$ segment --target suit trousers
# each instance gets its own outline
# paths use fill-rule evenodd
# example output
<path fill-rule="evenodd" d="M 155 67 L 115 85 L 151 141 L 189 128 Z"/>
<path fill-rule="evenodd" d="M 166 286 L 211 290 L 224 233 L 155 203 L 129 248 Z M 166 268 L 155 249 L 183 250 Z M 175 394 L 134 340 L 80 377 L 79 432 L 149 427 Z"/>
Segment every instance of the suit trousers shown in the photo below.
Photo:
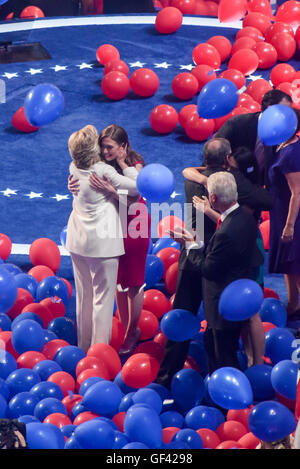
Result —
<path fill-rule="evenodd" d="M 207 355 L 209 371 L 210 375 L 216 370 L 223 367 L 232 367 L 240 369 L 240 365 L 237 357 L 237 353 L 239 348 L 239 339 L 242 326 L 237 326 L 233 328 L 219 329 L 207 328 L 204 334 L 204 344 Z"/>
<path fill-rule="evenodd" d="M 86 352 L 90 346 L 96 343 L 110 343 L 115 293 L 116 288 L 119 257 L 107 258 L 98 258 L 86 257 L 70 252 L 73 265 L 76 293 L 76 314 L 77 324 L 78 346 Z"/>

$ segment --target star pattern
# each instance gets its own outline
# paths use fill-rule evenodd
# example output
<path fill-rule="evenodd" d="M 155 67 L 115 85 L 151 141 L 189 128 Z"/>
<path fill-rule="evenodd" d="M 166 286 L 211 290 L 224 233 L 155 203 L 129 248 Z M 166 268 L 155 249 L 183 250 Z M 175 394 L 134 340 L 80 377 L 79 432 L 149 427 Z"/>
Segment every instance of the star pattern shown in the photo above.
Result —
<path fill-rule="evenodd" d="M 24 194 L 31 199 L 36 198 L 42 198 L 42 194 L 44 193 L 36 193 L 32 191 L 28 194 Z"/>
<path fill-rule="evenodd" d="M 30 73 L 28 74 L 34 75 L 43 73 L 43 70 L 41 69 L 36 69 L 31 68 L 28 70 L 24 72 L 26 73 Z"/>
<path fill-rule="evenodd" d="M 194 65 L 193 64 L 190 64 L 186 65 L 180 65 L 180 70 L 186 70 L 191 71 L 194 67 Z"/>
<path fill-rule="evenodd" d="M 84 62 L 78 65 L 76 65 L 80 70 L 87 69 L 91 69 L 93 68 L 93 64 L 88 64 Z"/>
<path fill-rule="evenodd" d="M 10 73 L 6 72 L 1 76 L 8 79 L 11 79 L 19 76 L 18 73 Z"/>
<path fill-rule="evenodd" d="M 154 64 L 155 68 L 159 68 L 168 69 L 168 67 L 169 67 L 173 64 L 170 64 L 166 62 L 161 62 L 163 63 L 156 63 Z"/>
<path fill-rule="evenodd" d="M 54 67 L 49 67 L 52 69 L 56 72 L 63 71 L 67 70 L 67 66 L 54 65 L 56 66 Z"/>
<path fill-rule="evenodd" d="M 17 190 L 13 190 L 9 188 L 5 189 L 7 190 L 1 191 L 0 191 L 4 196 L 9 197 L 12 195 L 17 195 L 16 192 L 17 194 Z"/>
<path fill-rule="evenodd" d="M 131 68 L 136 67 L 142 68 L 146 63 L 143 63 L 139 61 L 135 61 L 137 62 L 131 63 L 129 64 Z"/>
<path fill-rule="evenodd" d="M 262 79 L 262 75 L 251 75 L 251 74 L 246 78 L 252 81 L 255 81 L 259 79 Z"/>
<path fill-rule="evenodd" d="M 55 199 L 58 201 L 58 202 L 62 200 L 67 200 L 69 199 L 69 195 L 68 194 L 66 195 L 57 194 L 53 197 L 50 198 Z"/>

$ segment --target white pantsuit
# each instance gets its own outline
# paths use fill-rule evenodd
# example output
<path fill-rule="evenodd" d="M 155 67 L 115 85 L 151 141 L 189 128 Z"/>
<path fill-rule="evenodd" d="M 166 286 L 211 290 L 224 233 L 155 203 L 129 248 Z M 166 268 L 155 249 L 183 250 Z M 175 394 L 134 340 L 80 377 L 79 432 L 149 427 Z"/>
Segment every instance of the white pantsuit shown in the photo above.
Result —
<path fill-rule="evenodd" d="M 111 334 L 114 300 L 117 278 L 119 256 L 124 254 L 123 235 L 118 210 L 118 201 L 111 196 L 107 196 L 103 193 L 94 191 L 89 185 L 89 178 L 92 172 L 96 172 L 101 179 L 105 174 L 116 189 L 127 190 L 130 197 L 138 194 L 135 181 L 138 173 L 135 168 L 131 167 L 124 170 L 121 176 L 115 169 L 103 162 L 98 162 L 87 170 L 79 170 L 72 162 L 69 173 L 79 180 L 80 188 L 78 195 L 73 197 L 73 210 L 68 220 L 66 247 L 70 253 L 73 263 L 76 294 L 76 309 L 78 346 L 85 351 L 95 343 L 109 343 Z"/>

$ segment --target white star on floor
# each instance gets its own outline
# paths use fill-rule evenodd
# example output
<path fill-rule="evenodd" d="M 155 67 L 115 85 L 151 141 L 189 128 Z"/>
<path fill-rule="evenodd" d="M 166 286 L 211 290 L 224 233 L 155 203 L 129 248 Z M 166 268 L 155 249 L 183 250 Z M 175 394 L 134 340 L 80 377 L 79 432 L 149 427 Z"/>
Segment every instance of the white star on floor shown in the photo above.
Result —
<path fill-rule="evenodd" d="M 155 68 L 161 68 L 168 69 L 168 67 L 169 67 L 173 64 L 166 63 L 168 62 L 165 62 L 161 63 L 157 63 L 153 64 L 155 65 Z"/>
<path fill-rule="evenodd" d="M 64 70 L 67 70 L 67 66 L 61 66 L 57 65 L 54 67 L 49 67 L 52 69 L 56 72 Z"/>
<path fill-rule="evenodd" d="M 56 199 L 58 201 L 65 200 L 69 199 L 69 195 L 64 195 L 56 194 L 56 196 L 55 197 L 51 197 L 52 199 Z"/>
<path fill-rule="evenodd" d="M 194 67 L 194 65 L 193 64 L 190 64 L 186 65 L 180 65 L 180 70 L 186 70 L 191 71 Z"/>
<path fill-rule="evenodd" d="M 78 65 L 75 66 L 79 67 L 80 70 L 85 69 L 91 69 L 93 68 L 93 64 L 80 63 L 82 64 Z"/>
<path fill-rule="evenodd" d="M 17 195 L 16 192 L 17 194 L 17 190 L 12 190 L 8 188 L 4 191 L 0 191 L 2 193 L 3 193 L 4 196 L 9 197 L 12 195 Z"/>
<path fill-rule="evenodd" d="M 18 73 L 10 73 L 6 72 L 1 76 L 8 79 L 10 79 L 16 77 L 18 77 Z"/>
<path fill-rule="evenodd" d="M 32 191 L 28 194 L 24 194 L 31 199 L 36 198 L 42 198 L 42 193 L 36 193 Z"/>
<path fill-rule="evenodd" d="M 262 78 L 262 76 L 260 75 L 251 75 L 251 74 L 246 78 L 252 81 L 255 81 Z"/>
<path fill-rule="evenodd" d="M 37 69 L 29 68 L 31 69 L 25 72 L 26 73 L 30 73 L 32 75 L 39 74 L 43 73 L 43 70 L 41 69 Z"/>
<path fill-rule="evenodd" d="M 175 191 L 169 196 L 173 199 L 177 196 L 181 194 L 179 193 L 178 193 Z"/>
<path fill-rule="evenodd" d="M 141 67 L 141 68 L 146 64 L 139 61 L 136 61 L 138 62 L 130 63 L 130 67 Z"/>

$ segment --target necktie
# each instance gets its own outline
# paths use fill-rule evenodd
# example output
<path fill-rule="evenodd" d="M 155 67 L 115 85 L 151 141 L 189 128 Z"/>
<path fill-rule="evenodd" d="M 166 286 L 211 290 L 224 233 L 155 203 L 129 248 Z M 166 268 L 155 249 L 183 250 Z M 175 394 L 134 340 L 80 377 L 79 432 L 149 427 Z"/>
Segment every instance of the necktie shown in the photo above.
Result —
<path fill-rule="evenodd" d="M 218 230 L 220 226 L 220 225 L 222 222 L 221 217 L 219 217 L 217 221 L 216 228 L 216 230 Z"/>

